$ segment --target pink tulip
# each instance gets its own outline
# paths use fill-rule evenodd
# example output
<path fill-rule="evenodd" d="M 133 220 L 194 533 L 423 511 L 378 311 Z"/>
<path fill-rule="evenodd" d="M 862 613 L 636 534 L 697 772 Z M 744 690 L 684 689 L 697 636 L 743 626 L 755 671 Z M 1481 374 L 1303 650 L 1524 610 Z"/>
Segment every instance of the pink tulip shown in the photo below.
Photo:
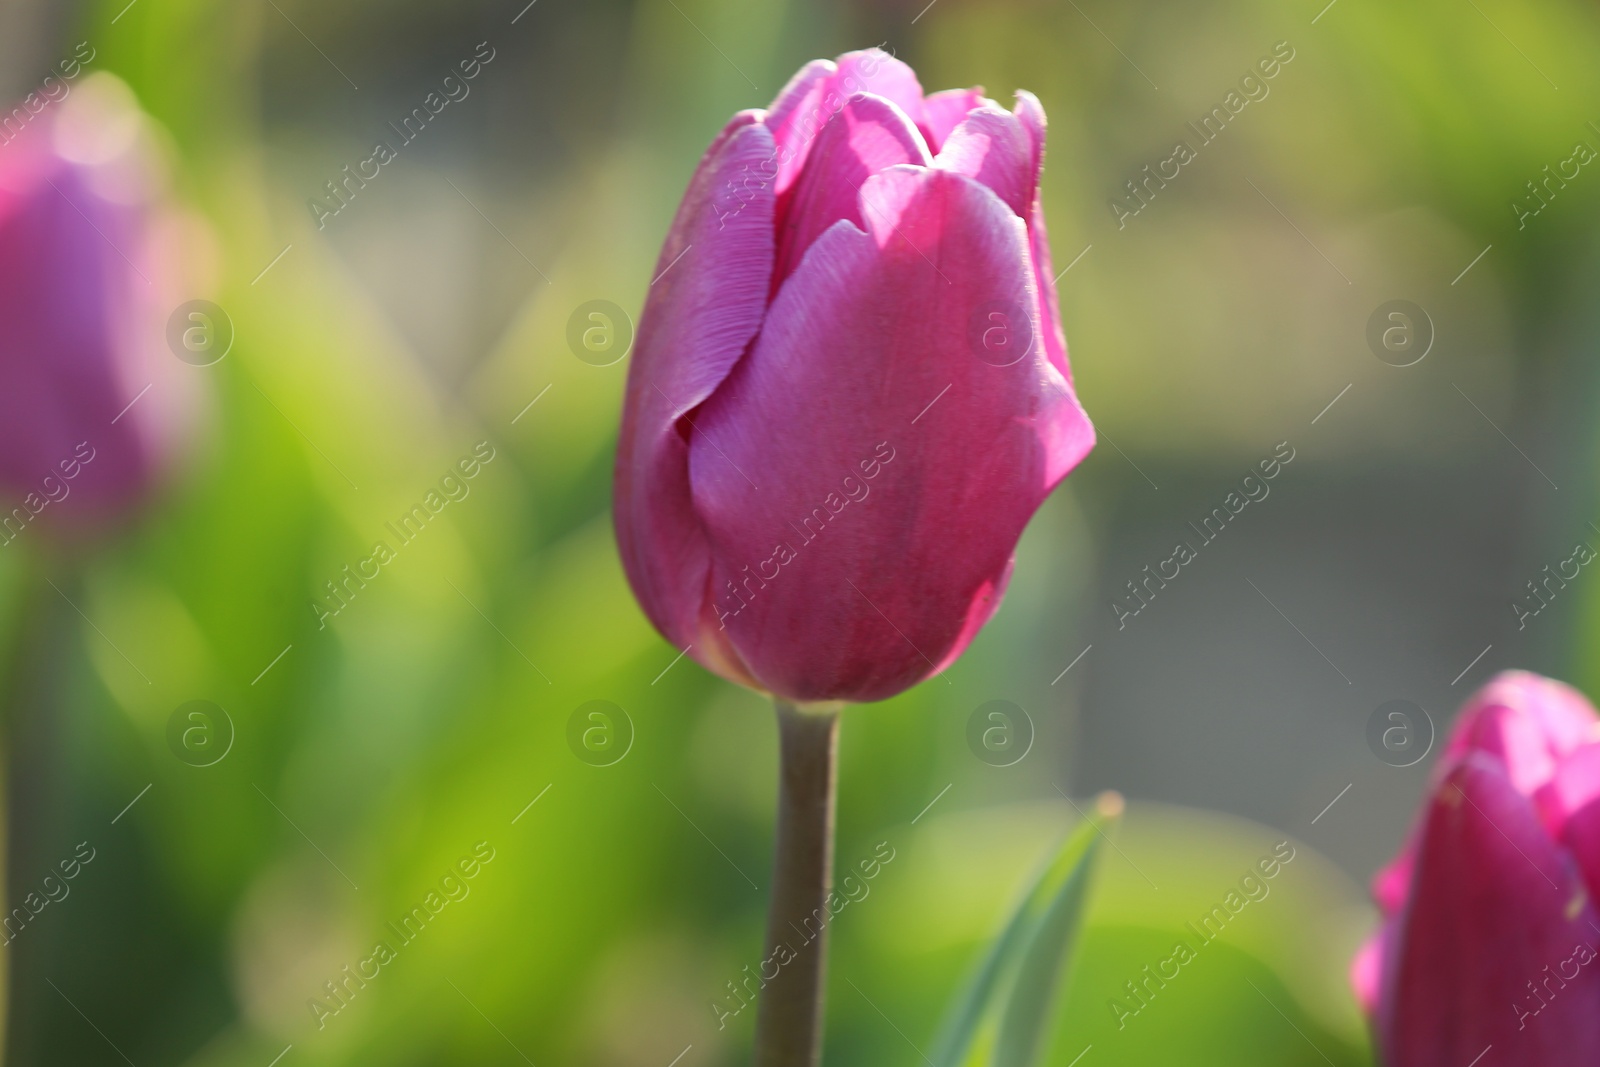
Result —
<path fill-rule="evenodd" d="M 83 534 L 117 518 L 145 498 L 190 419 L 197 371 L 178 362 L 164 339 L 168 316 L 188 295 L 175 280 L 179 225 L 160 194 L 162 176 L 146 122 L 123 83 L 105 74 L 88 77 L 66 98 L 38 114 L 0 148 L 0 377 L 0 544 L 44 537 L 34 524 L 68 535 Z"/>
<path fill-rule="evenodd" d="M 1000 605 L 1018 537 L 1047 494 L 1091 450 L 1095 434 L 1073 391 L 1038 189 L 1046 121 L 1036 97 L 1021 91 L 1012 113 L 972 89 L 924 95 L 912 69 L 878 49 L 808 63 L 766 109 L 739 112 L 711 145 L 692 180 L 664 245 L 641 321 L 627 391 L 616 467 L 615 522 L 626 572 L 648 615 L 666 637 L 722 676 L 793 701 L 869 701 L 890 697 L 951 664 Z"/>
<path fill-rule="evenodd" d="M 1351 972 L 1357 994 L 1371 1016 L 1381 1063 L 1388 1067 L 1466 1067 L 1482 1055 L 1481 1067 L 1559 1067 L 1600 1062 L 1600 918 L 1593 899 L 1600 886 L 1600 720 L 1586 699 L 1561 683 L 1521 671 L 1499 675 L 1469 701 L 1451 735 L 1418 825 L 1398 858 L 1374 879 L 1374 894 L 1386 917 L 1382 930 L 1358 955 Z"/>

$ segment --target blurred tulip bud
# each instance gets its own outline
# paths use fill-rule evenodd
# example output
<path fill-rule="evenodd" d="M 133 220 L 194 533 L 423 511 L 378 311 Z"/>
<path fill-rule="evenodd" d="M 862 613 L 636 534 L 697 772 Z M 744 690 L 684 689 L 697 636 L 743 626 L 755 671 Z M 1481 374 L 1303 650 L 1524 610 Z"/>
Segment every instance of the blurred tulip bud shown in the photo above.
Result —
<path fill-rule="evenodd" d="M 800 702 L 885 699 L 946 667 L 1000 605 L 1020 532 L 1047 494 L 1093 446 L 1094 432 L 1073 391 L 1038 190 L 1045 135 L 1044 111 L 1030 93 L 1008 112 L 972 88 L 925 96 L 912 69 L 879 50 L 807 64 L 766 110 L 740 112 L 714 141 L 693 178 L 664 245 L 638 331 L 616 460 L 615 519 L 624 567 L 646 612 L 667 638 L 727 678 Z"/>
<path fill-rule="evenodd" d="M 37 522 L 53 538 L 78 539 L 119 521 L 150 496 L 193 426 L 200 390 L 195 369 L 180 362 L 166 344 L 167 319 L 186 298 L 200 226 L 168 207 L 162 159 L 151 124 L 138 108 L 128 87 L 111 74 L 92 74 L 0 148 L 0 323 L 0 518 L 0 545 L 9 544 Z"/>
<path fill-rule="evenodd" d="M 1386 918 L 1381 932 L 1363 948 L 1351 968 L 1356 992 L 1371 1016 L 1381 1061 L 1386 1067 L 1465 1067 L 1493 1047 L 1487 1060 L 1497 1067 L 1559 1067 L 1600 1062 L 1600 919 L 1592 897 L 1600 882 L 1600 720 L 1587 700 L 1566 685 L 1529 673 L 1507 671 L 1470 699 L 1454 729 L 1418 824 L 1400 856 L 1374 879 L 1374 894 Z"/>

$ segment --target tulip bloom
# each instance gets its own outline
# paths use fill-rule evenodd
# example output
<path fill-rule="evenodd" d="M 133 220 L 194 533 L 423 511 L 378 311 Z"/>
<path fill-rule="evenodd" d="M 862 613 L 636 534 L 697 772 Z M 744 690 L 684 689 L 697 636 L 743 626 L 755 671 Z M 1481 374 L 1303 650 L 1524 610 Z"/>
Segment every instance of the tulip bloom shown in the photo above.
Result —
<path fill-rule="evenodd" d="M 873 49 L 806 65 L 766 109 L 741 112 L 730 121 L 700 162 L 665 242 L 638 330 L 616 460 L 615 519 L 622 560 L 644 609 L 661 632 L 709 668 L 733 680 L 796 702 L 884 700 L 954 661 L 997 608 L 1009 579 L 1016 542 L 1034 510 L 1095 442 L 1092 427 L 1074 395 L 1038 190 L 1045 135 L 1044 110 L 1026 91 L 1009 112 L 971 88 L 925 95 L 910 67 Z"/>
<path fill-rule="evenodd" d="M 1600 720 L 1584 697 L 1563 684 L 1524 672 L 1507 672 L 1494 679 L 1468 703 L 1454 729 L 1419 822 L 1398 859 L 1374 878 L 1374 894 L 1386 917 L 1382 931 L 1362 949 L 1351 970 L 1357 993 L 1372 1018 L 1381 1063 L 1388 1067 L 1466 1067 L 1492 1046 L 1481 1067 L 1554 1067 L 1600 1063 L 1600 919 L 1593 899 L 1600 886 Z"/>
<path fill-rule="evenodd" d="M 173 246 L 177 228 L 159 193 L 161 176 L 144 119 L 122 82 L 103 74 L 92 76 L 0 149 L 0 389 L 0 543 L 12 542 L 35 518 L 59 531 L 78 533 L 118 517 L 145 497 L 187 421 L 195 387 L 192 373 L 166 348 L 166 318 L 186 296 L 172 278 L 180 263 Z"/>

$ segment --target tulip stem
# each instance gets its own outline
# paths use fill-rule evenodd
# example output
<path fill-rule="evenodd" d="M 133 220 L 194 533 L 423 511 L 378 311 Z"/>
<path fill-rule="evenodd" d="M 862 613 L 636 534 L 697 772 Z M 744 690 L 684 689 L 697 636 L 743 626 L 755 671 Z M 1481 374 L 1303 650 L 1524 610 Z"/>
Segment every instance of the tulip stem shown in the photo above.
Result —
<path fill-rule="evenodd" d="M 820 1063 L 824 1008 L 826 947 L 832 874 L 839 704 L 802 706 L 776 700 L 780 748 L 777 840 L 771 900 L 756 1031 L 757 1067 L 816 1067 Z M 776 967 L 776 977 L 766 977 Z"/>
<path fill-rule="evenodd" d="M 25 565 L 26 575 L 16 590 L 0 630 L 10 636 L 10 647 L 4 650 L 0 694 L 0 912 L 21 902 L 29 871 L 49 870 L 45 842 L 59 838 L 59 814 L 67 808 L 48 786 L 62 774 L 54 759 L 62 736 L 60 692 L 57 680 L 67 671 L 72 625 L 65 613 L 71 607 L 46 584 L 45 564 L 35 559 Z M 8 927 L 0 935 L 7 947 L 0 967 L 0 1062 L 28 1060 L 27 1042 L 40 1032 L 31 1022 L 30 1008 L 37 1012 L 20 980 L 29 972 L 36 974 L 46 958 L 36 937 L 15 948 L 9 946 L 18 935 Z M 51 568 L 55 580 L 71 591 L 71 567 Z"/>

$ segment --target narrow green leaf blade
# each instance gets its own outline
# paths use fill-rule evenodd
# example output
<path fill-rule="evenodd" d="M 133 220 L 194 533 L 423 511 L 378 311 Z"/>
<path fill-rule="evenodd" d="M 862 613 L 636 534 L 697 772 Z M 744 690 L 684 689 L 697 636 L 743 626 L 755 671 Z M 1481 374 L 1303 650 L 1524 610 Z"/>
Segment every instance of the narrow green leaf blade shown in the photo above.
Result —
<path fill-rule="evenodd" d="M 1059 978 L 1065 970 L 1082 918 L 1095 861 L 1103 839 L 1103 829 L 1120 815 L 1123 801 L 1113 793 L 1098 798 L 1095 811 L 1074 829 L 1048 861 L 989 950 L 968 987 L 947 1018 L 933 1059 L 939 1067 L 1032 1067 L 1044 1043 Z"/>

